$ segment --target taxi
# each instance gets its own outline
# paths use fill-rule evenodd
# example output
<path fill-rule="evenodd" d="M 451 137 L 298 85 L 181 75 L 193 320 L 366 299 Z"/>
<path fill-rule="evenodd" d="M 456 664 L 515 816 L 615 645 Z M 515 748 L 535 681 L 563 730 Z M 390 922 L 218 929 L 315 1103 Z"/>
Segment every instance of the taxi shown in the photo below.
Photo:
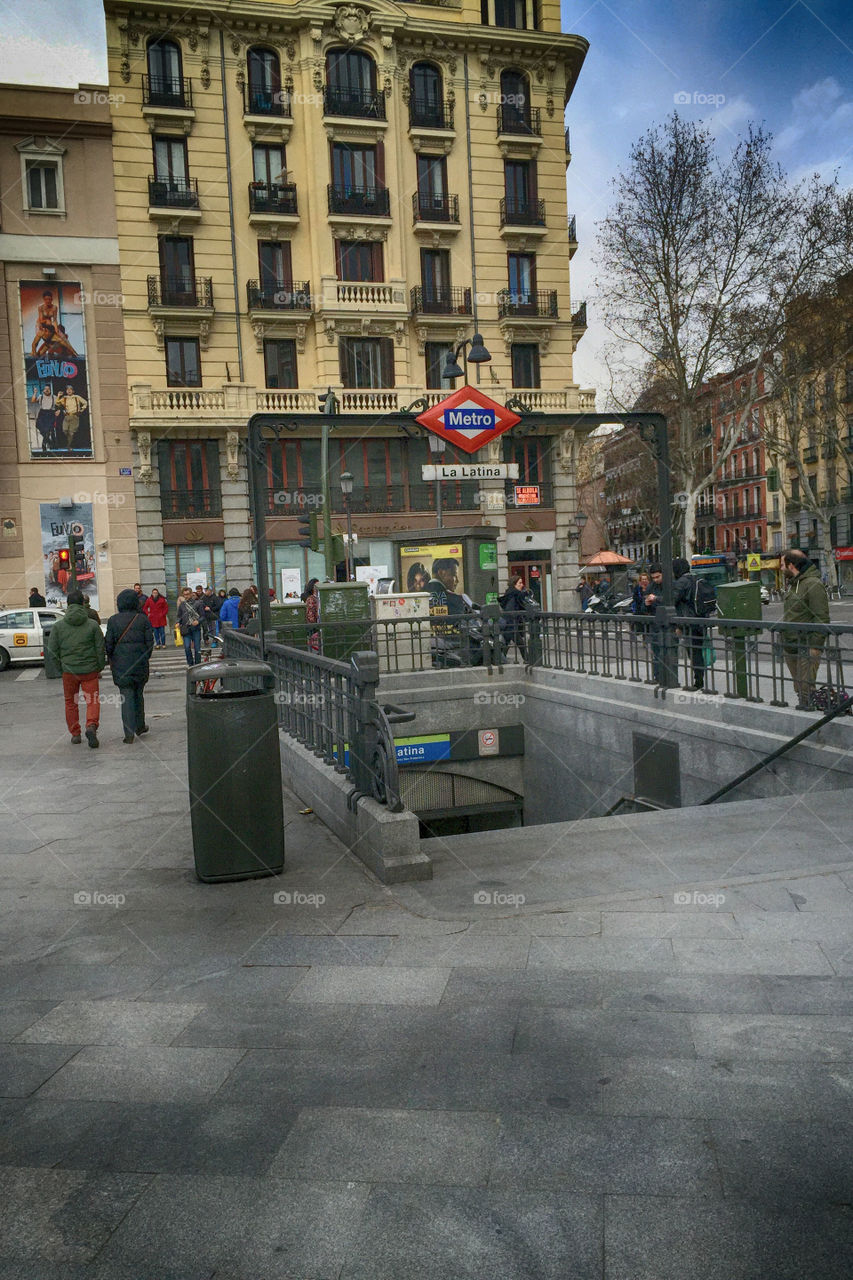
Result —
<path fill-rule="evenodd" d="M 24 607 L 0 609 L 0 671 L 6 670 L 11 664 L 43 661 L 45 644 L 51 628 L 63 611 L 57 607 Z"/>

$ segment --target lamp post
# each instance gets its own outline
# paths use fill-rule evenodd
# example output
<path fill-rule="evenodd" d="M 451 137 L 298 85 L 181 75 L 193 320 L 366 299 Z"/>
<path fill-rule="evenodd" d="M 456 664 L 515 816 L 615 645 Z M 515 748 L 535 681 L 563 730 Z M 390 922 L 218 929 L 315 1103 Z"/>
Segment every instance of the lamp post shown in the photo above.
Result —
<path fill-rule="evenodd" d="M 475 333 L 471 339 L 464 339 L 460 341 L 452 352 L 448 351 L 445 364 L 442 370 L 442 378 L 453 381 L 460 377 L 464 377 L 467 384 L 468 378 L 467 366 L 469 362 L 478 366 L 491 360 L 491 355 L 485 347 L 481 333 Z M 458 360 L 462 354 L 463 368 L 459 367 Z M 466 354 L 466 350 L 470 346 L 470 351 Z"/>
<path fill-rule="evenodd" d="M 347 582 L 351 581 L 352 573 L 352 528 L 351 505 L 350 501 L 353 490 L 353 475 L 347 471 L 340 474 L 340 482 L 347 522 L 346 572 Z"/>
<path fill-rule="evenodd" d="M 429 450 L 433 461 L 436 467 L 435 491 L 436 503 L 437 529 L 441 529 L 443 523 L 441 479 L 437 473 L 445 452 L 446 442 L 444 438 L 431 433 L 428 437 Z"/>

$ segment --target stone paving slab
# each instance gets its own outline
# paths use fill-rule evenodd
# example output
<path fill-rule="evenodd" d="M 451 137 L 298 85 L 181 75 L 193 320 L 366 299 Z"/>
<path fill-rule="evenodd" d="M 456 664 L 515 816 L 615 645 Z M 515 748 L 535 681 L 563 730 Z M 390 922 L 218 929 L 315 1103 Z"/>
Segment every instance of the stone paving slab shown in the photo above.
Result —
<path fill-rule="evenodd" d="M 449 968 L 406 968 L 394 966 L 382 968 L 356 967 L 347 968 L 328 966 L 309 970 L 295 987 L 288 998 L 291 1002 L 306 1003 L 437 1005 L 440 1001 L 449 975 Z"/>
<path fill-rule="evenodd" d="M 151 1178 L 136 1174 L 93 1174 L 80 1171 L 0 1167 L 0 1202 L 3 1218 L 3 1257 L 34 1258 L 58 1262 L 91 1260 L 110 1238 L 149 1183 Z"/>
<path fill-rule="evenodd" d="M 769 1014 L 761 1015 L 734 1015 L 700 1014 L 689 1019 L 697 1054 L 704 1057 L 745 1059 L 758 1058 L 778 1060 L 853 1061 L 853 1025 L 849 1017 L 819 1015 L 801 1016 Z"/>
<path fill-rule="evenodd" d="M 139 1101 L 164 1102 L 200 1100 L 211 1097 L 231 1073 L 243 1055 L 240 1049 L 184 1048 L 164 1048 L 144 1045 L 92 1046 L 81 1049 L 67 1065 L 59 1069 L 41 1088 L 39 1097 L 116 1101 Z M 21 1046 L 21 1049 L 50 1048 L 54 1046 Z"/>
<path fill-rule="evenodd" d="M 37 1044 L 59 1043 L 84 1045 L 170 1044 L 194 1016 L 203 1010 L 203 1006 L 190 1004 L 170 1005 L 164 1004 L 146 1005 L 130 1001 L 105 1001 L 62 1002 L 17 1037 L 17 1042 Z"/>

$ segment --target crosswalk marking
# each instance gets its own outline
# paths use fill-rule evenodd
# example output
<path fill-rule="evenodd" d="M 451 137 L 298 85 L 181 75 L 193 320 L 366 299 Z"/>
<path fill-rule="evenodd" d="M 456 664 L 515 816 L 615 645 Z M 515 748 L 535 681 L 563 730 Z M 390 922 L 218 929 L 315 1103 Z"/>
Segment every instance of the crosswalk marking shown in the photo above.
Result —
<path fill-rule="evenodd" d="M 43 672 L 41 668 L 31 668 L 20 672 L 16 677 L 16 680 L 33 680 L 41 676 Z"/>

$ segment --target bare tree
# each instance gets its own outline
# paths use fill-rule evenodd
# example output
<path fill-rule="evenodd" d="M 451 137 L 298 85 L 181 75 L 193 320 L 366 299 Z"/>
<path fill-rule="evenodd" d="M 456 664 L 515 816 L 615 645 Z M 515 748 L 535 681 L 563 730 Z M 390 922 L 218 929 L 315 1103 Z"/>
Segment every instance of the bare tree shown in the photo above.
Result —
<path fill-rule="evenodd" d="M 717 158 L 710 133 L 675 114 L 634 144 L 627 169 L 614 181 L 616 201 L 600 228 L 598 290 L 605 303 L 605 322 L 613 337 L 607 354 L 613 380 L 621 387 L 620 408 L 634 407 L 642 389 L 649 404 L 649 367 L 653 368 L 651 400 L 669 414 L 673 487 L 688 494 L 682 533 L 687 553 L 693 547 L 697 497 L 713 484 L 767 391 L 764 382 L 777 352 L 785 348 L 799 299 L 825 297 L 841 265 L 850 260 L 850 217 L 835 185 L 817 179 L 792 187 L 772 158 L 770 134 L 752 127 L 726 161 Z M 741 393 L 729 416 L 718 449 L 709 451 L 701 403 L 706 382 L 722 373 L 737 374 Z"/>
<path fill-rule="evenodd" d="M 610 535 L 607 523 L 607 505 L 604 489 L 604 468 L 602 454 L 608 435 L 600 429 L 585 437 L 579 449 L 576 478 L 579 511 L 586 515 L 589 523 L 597 532 L 604 550 L 612 550 Z"/>

